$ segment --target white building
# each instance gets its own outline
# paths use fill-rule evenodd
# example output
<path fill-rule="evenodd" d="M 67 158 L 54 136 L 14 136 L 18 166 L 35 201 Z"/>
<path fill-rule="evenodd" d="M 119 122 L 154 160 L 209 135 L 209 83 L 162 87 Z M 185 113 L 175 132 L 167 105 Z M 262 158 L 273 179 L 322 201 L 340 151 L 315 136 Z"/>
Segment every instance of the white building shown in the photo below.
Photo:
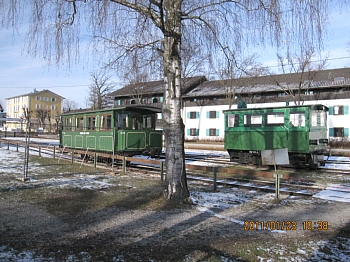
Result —
<path fill-rule="evenodd" d="M 328 122 L 328 133 L 330 138 L 335 137 L 348 138 L 350 126 L 349 110 L 350 100 L 350 68 L 336 69 L 278 75 L 272 75 L 234 79 L 207 81 L 205 77 L 195 77 L 184 79 L 183 92 L 183 104 L 182 115 L 185 126 L 185 140 L 223 141 L 224 135 L 224 117 L 223 110 L 236 109 L 238 101 L 245 101 L 248 108 L 259 107 L 271 107 L 300 104 L 323 104 L 329 107 Z M 131 103 L 131 100 L 135 103 L 152 104 L 154 106 L 161 106 L 163 81 L 156 81 L 131 85 L 118 90 L 110 95 L 115 98 L 115 106 Z M 135 90 L 142 90 L 143 93 L 138 92 L 138 98 L 135 102 Z"/>

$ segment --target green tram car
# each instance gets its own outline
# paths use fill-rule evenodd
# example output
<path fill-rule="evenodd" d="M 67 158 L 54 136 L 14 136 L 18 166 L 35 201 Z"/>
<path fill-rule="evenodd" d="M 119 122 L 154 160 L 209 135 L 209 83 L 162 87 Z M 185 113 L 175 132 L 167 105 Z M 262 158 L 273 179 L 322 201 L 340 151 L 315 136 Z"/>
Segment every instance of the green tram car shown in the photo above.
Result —
<path fill-rule="evenodd" d="M 162 111 L 158 108 L 147 106 L 133 105 L 122 107 L 91 111 L 69 112 L 61 115 L 60 142 L 61 147 L 107 153 L 116 155 L 131 156 L 140 154 L 154 156 L 158 156 L 162 150 L 162 130 L 155 130 L 156 122 L 156 114 Z"/>
<path fill-rule="evenodd" d="M 242 108 L 224 111 L 225 119 L 225 129 L 224 146 L 230 156 L 230 160 L 241 163 L 250 164 L 261 165 L 262 161 L 261 154 L 263 150 L 288 149 L 289 164 L 293 166 L 302 165 L 307 165 L 311 168 L 318 168 L 318 166 L 324 166 L 324 156 L 326 155 L 328 143 L 327 132 L 327 114 L 328 108 L 323 105 L 304 105 L 302 106 L 291 106 L 272 108 Z"/>

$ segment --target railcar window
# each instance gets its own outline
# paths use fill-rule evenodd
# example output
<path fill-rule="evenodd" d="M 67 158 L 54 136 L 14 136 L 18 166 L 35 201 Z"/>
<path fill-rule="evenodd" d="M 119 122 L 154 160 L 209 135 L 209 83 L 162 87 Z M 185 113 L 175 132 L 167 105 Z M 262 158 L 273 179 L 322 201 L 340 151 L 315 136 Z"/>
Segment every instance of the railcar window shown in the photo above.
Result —
<path fill-rule="evenodd" d="M 103 130 L 105 127 L 104 122 L 105 124 L 105 117 L 106 116 L 102 115 L 100 117 L 100 130 Z"/>
<path fill-rule="evenodd" d="M 244 126 L 261 126 L 262 124 L 262 115 L 257 115 L 247 114 L 245 115 L 244 116 Z"/>
<path fill-rule="evenodd" d="M 128 128 L 128 115 L 126 114 L 119 114 L 118 117 L 118 129 L 123 129 Z"/>
<path fill-rule="evenodd" d="M 76 127 L 78 128 L 76 128 L 78 131 L 82 131 L 83 129 L 84 119 L 83 117 L 79 117 L 77 118 Z"/>
<path fill-rule="evenodd" d="M 239 125 L 239 115 L 237 114 L 228 114 L 227 117 L 227 127 L 238 127 Z"/>
<path fill-rule="evenodd" d="M 301 112 L 297 112 L 299 113 L 290 113 L 290 126 L 300 127 L 304 127 L 305 125 L 305 113 Z"/>
<path fill-rule="evenodd" d="M 327 115 L 325 111 L 321 111 L 323 112 L 320 112 L 320 124 L 321 126 L 325 126 L 327 125 L 326 120 L 327 122 Z"/>
<path fill-rule="evenodd" d="M 142 122 L 140 121 L 142 121 L 139 116 L 135 116 L 132 118 L 133 122 L 132 120 L 133 126 L 132 124 L 132 129 L 137 130 L 142 128 L 141 126 Z"/>
<path fill-rule="evenodd" d="M 314 126 L 326 126 L 326 114 L 327 113 L 323 112 L 312 111 L 311 116 L 311 125 Z"/>
<path fill-rule="evenodd" d="M 278 113 L 268 114 L 266 116 L 266 125 L 280 126 L 284 125 L 284 113 L 282 112 Z"/>
<path fill-rule="evenodd" d="M 87 119 L 87 130 L 95 130 L 96 126 L 96 117 L 94 116 L 88 116 Z"/>
<path fill-rule="evenodd" d="M 72 118 L 66 118 L 65 121 L 65 130 L 67 131 L 71 131 L 72 129 Z"/>
<path fill-rule="evenodd" d="M 152 120 L 152 116 L 150 115 L 147 115 L 143 116 L 143 128 L 148 128 L 148 129 L 152 128 L 150 129 L 154 128 L 154 122 Z"/>
<path fill-rule="evenodd" d="M 111 129 L 112 125 L 112 120 L 110 119 L 112 119 L 111 115 L 106 115 L 106 129 Z"/>

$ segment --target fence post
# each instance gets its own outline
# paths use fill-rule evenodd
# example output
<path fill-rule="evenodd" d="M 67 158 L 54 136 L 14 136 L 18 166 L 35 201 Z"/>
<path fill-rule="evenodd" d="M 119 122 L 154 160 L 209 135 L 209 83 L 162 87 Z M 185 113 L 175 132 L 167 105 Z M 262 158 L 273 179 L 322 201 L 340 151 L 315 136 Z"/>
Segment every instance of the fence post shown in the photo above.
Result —
<path fill-rule="evenodd" d="M 97 154 L 98 153 L 94 152 L 94 166 L 95 170 L 97 166 Z"/>
<path fill-rule="evenodd" d="M 71 164 L 74 164 L 74 150 L 72 150 L 71 153 Z"/>
<path fill-rule="evenodd" d="M 7 150 L 9 150 L 9 146 L 10 142 L 8 142 L 7 145 Z"/>
<path fill-rule="evenodd" d="M 218 167 L 214 167 L 213 170 L 213 183 L 214 191 L 218 190 L 217 189 L 217 177 Z"/>
<path fill-rule="evenodd" d="M 282 176 L 281 174 L 274 174 L 275 179 L 276 177 L 275 184 L 275 196 L 276 200 L 279 200 L 280 190 L 280 180 Z"/>
<path fill-rule="evenodd" d="M 161 180 L 162 181 L 164 181 L 164 163 L 162 160 L 160 163 Z"/>
<path fill-rule="evenodd" d="M 122 162 L 122 175 L 126 175 L 126 158 L 124 155 Z"/>
<path fill-rule="evenodd" d="M 40 145 L 38 149 L 39 157 L 41 157 L 41 147 Z"/>
<path fill-rule="evenodd" d="M 19 145 L 20 144 L 16 143 L 16 152 L 20 151 L 19 150 Z"/>
<path fill-rule="evenodd" d="M 55 161 L 55 145 L 53 148 L 53 158 Z"/>

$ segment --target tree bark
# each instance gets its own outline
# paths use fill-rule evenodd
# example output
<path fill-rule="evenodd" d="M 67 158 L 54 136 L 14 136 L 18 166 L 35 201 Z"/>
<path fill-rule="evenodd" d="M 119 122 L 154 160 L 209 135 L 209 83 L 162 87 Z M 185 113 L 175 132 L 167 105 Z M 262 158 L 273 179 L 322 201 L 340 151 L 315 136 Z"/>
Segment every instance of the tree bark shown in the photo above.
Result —
<path fill-rule="evenodd" d="M 190 195 L 188 190 L 187 183 L 185 165 L 184 142 L 184 125 L 181 116 L 181 102 L 182 98 L 181 89 L 181 57 L 180 53 L 181 43 L 181 14 L 179 10 L 181 10 L 181 1 L 170 1 L 164 4 L 167 17 L 163 31 L 164 35 L 164 51 L 163 55 L 164 69 L 164 97 L 163 112 L 164 130 L 166 149 L 166 182 L 165 195 L 167 199 L 173 202 L 184 203 Z"/>

